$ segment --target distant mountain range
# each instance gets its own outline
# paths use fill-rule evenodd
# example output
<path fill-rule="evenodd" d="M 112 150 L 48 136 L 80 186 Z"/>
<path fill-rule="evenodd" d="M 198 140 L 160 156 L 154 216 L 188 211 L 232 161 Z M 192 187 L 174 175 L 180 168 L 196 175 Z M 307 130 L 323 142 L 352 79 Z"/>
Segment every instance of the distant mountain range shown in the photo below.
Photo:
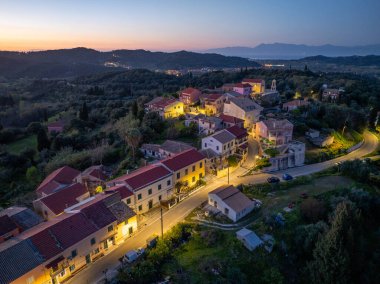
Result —
<path fill-rule="evenodd" d="M 210 49 L 202 51 L 205 53 L 215 53 L 227 56 L 236 56 L 254 59 L 298 59 L 306 57 L 320 55 L 332 57 L 343 56 L 351 56 L 356 55 L 360 56 L 371 55 L 380 55 L 380 44 L 374 45 L 352 46 L 342 46 L 328 45 L 314 46 L 293 44 L 277 43 L 271 44 L 261 44 L 255 47 L 230 47 Z"/>
<path fill-rule="evenodd" d="M 125 70 L 125 68 L 144 68 L 152 70 L 160 70 L 175 69 L 179 70 L 186 69 L 213 68 L 258 67 L 258 63 L 248 60 L 244 58 L 225 56 L 218 54 L 206 54 L 184 51 L 168 53 L 162 52 L 152 52 L 144 50 L 117 50 L 106 52 L 102 52 L 91 49 L 83 48 L 75 48 L 71 49 L 52 50 L 31 52 L 18 52 L 0 51 L 0 77 L 11 78 L 19 78 L 23 77 L 36 78 L 66 78 L 117 70 Z"/>

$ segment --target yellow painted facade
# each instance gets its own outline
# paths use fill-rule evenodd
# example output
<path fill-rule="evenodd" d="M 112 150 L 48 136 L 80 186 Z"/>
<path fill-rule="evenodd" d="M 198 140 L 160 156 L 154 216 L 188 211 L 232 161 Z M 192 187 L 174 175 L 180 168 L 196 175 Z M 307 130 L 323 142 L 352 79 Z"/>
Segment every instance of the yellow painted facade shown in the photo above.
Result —
<path fill-rule="evenodd" d="M 165 119 L 172 118 L 176 118 L 180 116 L 185 114 L 184 110 L 184 106 L 183 102 L 177 101 L 165 107 L 163 115 L 164 120 Z"/>
<path fill-rule="evenodd" d="M 177 171 L 173 174 L 174 185 L 180 182 L 190 187 L 194 186 L 200 179 L 205 177 L 205 160 L 201 160 Z"/>

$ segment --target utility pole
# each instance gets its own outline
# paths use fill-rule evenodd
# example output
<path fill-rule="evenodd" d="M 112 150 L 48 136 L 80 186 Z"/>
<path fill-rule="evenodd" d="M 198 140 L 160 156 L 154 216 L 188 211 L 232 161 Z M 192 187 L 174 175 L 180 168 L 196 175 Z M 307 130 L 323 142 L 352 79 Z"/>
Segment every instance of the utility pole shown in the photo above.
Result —
<path fill-rule="evenodd" d="M 161 237 L 163 240 L 163 212 L 162 205 L 160 209 L 161 211 Z"/>

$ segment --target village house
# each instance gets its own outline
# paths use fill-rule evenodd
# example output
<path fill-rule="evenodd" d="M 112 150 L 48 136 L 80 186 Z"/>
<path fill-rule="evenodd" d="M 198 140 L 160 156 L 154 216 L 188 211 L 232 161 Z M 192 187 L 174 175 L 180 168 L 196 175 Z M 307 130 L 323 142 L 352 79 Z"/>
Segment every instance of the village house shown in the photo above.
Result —
<path fill-rule="evenodd" d="M 172 196 L 173 182 L 173 172 L 161 163 L 156 163 L 138 169 L 130 173 L 128 173 L 117 178 L 107 182 L 107 190 L 116 190 L 115 186 L 124 186 L 134 194 L 129 198 L 123 198 L 126 204 L 133 208 L 137 214 L 142 214 L 148 211 L 154 207 L 160 204 L 161 200 L 168 200 Z M 124 196 L 129 195 L 125 191 Z"/>
<path fill-rule="evenodd" d="M 220 155 L 210 148 L 206 148 L 208 149 L 203 149 L 199 151 L 204 157 L 205 155 L 205 173 L 208 174 L 216 174 L 218 169 L 217 166 L 222 164 L 222 159 Z"/>
<path fill-rule="evenodd" d="M 36 190 L 36 193 L 38 197 L 43 197 L 48 195 L 56 191 L 68 186 L 72 184 L 74 180 L 80 173 L 81 172 L 68 166 L 64 166 L 54 171 L 46 177 L 38 187 Z"/>
<path fill-rule="evenodd" d="M 173 98 L 159 97 L 158 97 L 145 104 L 145 108 L 147 112 L 156 112 L 163 119 L 176 118 L 184 114 L 184 106 L 183 102 L 181 102 Z"/>
<path fill-rule="evenodd" d="M 235 126 L 222 130 L 210 136 L 206 137 L 202 139 L 202 150 L 210 149 L 214 151 L 221 158 L 226 158 L 232 155 L 236 154 L 241 157 L 241 160 L 245 160 L 246 156 L 248 152 L 248 143 L 247 145 L 248 138 L 248 134 L 246 129 L 236 126 Z"/>
<path fill-rule="evenodd" d="M 16 236 L 22 232 L 35 226 L 42 222 L 42 218 L 35 213 L 35 212 L 28 208 L 24 207 L 20 207 L 14 206 L 16 207 L 11 207 L 4 209 L 0 212 L 0 244 Z"/>
<path fill-rule="evenodd" d="M 279 154 L 274 157 L 269 157 L 270 166 L 266 168 L 266 171 L 276 171 L 304 165 L 305 159 L 305 144 L 299 141 L 291 140 L 288 144 L 277 147 Z"/>
<path fill-rule="evenodd" d="M 242 80 L 243 85 L 244 84 L 248 84 L 251 85 L 252 89 L 252 93 L 250 94 L 254 95 L 263 93 L 265 90 L 265 80 L 261 79 L 252 79 L 246 78 Z"/>
<path fill-rule="evenodd" d="M 84 185 L 90 193 L 95 194 L 96 192 L 96 188 L 99 186 L 103 187 L 105 184 L 105 182 L 109 177 L 103 165 L 95 165 L 86 169 L 77 176 L 74 180 L 76 182 Z"/>
<path fill-rule="evenodd" d="M 333 102 L 333 103 L 338 101 L 340 97 L 341 91 L 338 89 L 333 89 L 327 88 L 323 90 L 322 95 L 322 101 L 327 102 Z"/>
<path fill-rule="evenodd" d="M 222 120 L 222 124 L 223 128 L 228 128 L 236 125 L 237 126 L 241 128 L 245 127 L 244 126 L 244 120 L 236 117 L 224 114 L 222 114 L 218 117 Z"/>
<path fill-rule="evenodd" d="M 238 83 L 234 85 L 233 90 L 233 91 L 245 96 L 250 96 L 250 95 L 252 91 L 252 86 L 250 84 L 246 83 Z"/>
<path fill-rule="evenodd" d="M 160 144 L 143 144 L 140 149 L 140 150 L 144 155 L 147 158 L 163 159 L 174 155 L 190 149 L 195 149 L 195 148 L 183 142 L 179 141 L 170 140 L 166 140 L 163 144 L 159 145 Z"/>
<path fill-rule="evenodd" d="M 201 94 L 201 91 L 197 89 L 193 88 L 187 88 L 183 90 L 181 90 L 179 95 L 179 99 L 185 106 L 192 105 L 198 102 Z"/>
<path fill-rule="evenodd" d="M 310 104 L 307 100 L 303 100 L 297 99 L 295 100 L 294 100 L 284 103 L 282 107 L 283 110 L 288 112 L 291 111 L 298 109 L 298 108 L 308 106 Z"/>
<path fill-rule="evenodd" d="M 59 133 L 63 132 L 65 125 L 66 124 L 62 121 L 57 121 L 55 122 L 49 123 L 47 126 L 49 134 L 50 133 L 54 133 L 52 132 Z"/>
<path fill-rule="evenodd" d="M 199 181 L 205 177 L 205 157 L 198 151 L 194 149 L 190 149 L 161 161 L 162 165 L 164 166 L 172 172 L 173 179 L 173 183 L 175 186 L 178 182 L 186 186 L 191 187 L 195 186 Z"/>
<path fill-rule="evenodd" d="M 79 183 L 74 183 L 62 188 L 50 194 L 33 201 L 33 205 L 36 212 L 40 214 L 44 219 L 49 220 L 54 218 L 63 213 L 65 209 L 86 199 L 91 195 L 85 186 Z"/>
<path fill-rule="evenodd" d="M 74 209 L 63 214 L 52 220 L 41 223 L 21 233 L 17 237 L 0 244 L 0 283 L 61 283 L 86 266 L 103 255 L 108 250 L 115 245 L 117 240 L 128 236 L 128 229 L 125 236 L 119 236 L 123 231 L 125 224 L 136 223 L 135 213 L 122 203 L 115 193 L 99 198 L 91 198 Z"/>
<path fill-rule="evenodd" d="M 255 208 L 259 206 L 259 203 L 250 199 L 236 188 L 231 185 L 224 185 L 208 193 L 208 204 L 216 208 L 223 214 L 234 222 L 236 222 L 251 212 Z"/>
<path fill-rule="evenodd" d="M 240 98 L 242 99 L 234 98 L 230 98 L 224 103 L 223 114 L 239 118 L 244 120 L 244 127 L 249 128 L 253 127 L 255 122 L 259 121 L 260 114 L 263 108 L 252 100 L 247 98 Z"/>
<path fill-rule="evenodd" d="M 256 124 L 256 138 L 262 137 L 270 141 L 268 142 L 277 146 L 285 144 L 292 140 L 293 128 L 293 124 L 289 122 L 289 121 L 285 119 L 281 120 L 271 119 L 260 121 Z"/>
<path fill-rule="evenodd" d="M 200 97 L 201 103 L 201 105 L 204 110 L 205 114 L 209 116 L 213 115 L 217 115 L 223 112 L 223 105 L 225 100 L 225 96 L 221 94 L 213 93 L 215 94 L 205 94 Z"/>
<path fill-rule="evenodd" d="M 220 118 L 213 116 L 208 116 L 200 114 L 192 117 L 187 116 L 186 120 L 185 121 L 185 126 L 188 126 L 187 127 L 191 125 L 191 123 L 195 123 L 198 127 L 198 134 L 201 135 L 207 135 L 211 134 L 220 129 L 222 129 L 222 121 Z"/>
<path fill-rule="evenodd" d="M 233 91 L 233 89 L 235 85 L 234 83 L 225 83 L 227 84 L 223 84 L 222 87 L 222 91 L 223 93 L 231 91 Z"/>

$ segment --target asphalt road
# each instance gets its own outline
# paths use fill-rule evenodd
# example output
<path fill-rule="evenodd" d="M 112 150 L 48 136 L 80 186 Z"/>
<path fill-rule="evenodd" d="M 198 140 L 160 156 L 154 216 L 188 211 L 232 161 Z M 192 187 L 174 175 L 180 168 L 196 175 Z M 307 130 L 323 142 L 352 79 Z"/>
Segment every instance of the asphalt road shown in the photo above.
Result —
<path fill-rule="evenodd" d="M 127 240 L 122 244 L 108 254 L 90 265 L 71 278 L 67 283 L 103 283 L 104 279 L 104 270 L 108 268 L 107 276 L 109 279 L 116 274 L 119 263 L 119 259 L 128 251 L 145 245 L 148 238 L 154 234 L 160 234 L 161 230 L 161 224 L 159 215 L 157 214 L 152 216 L 145 226 L 132 237 Z M 246 184 L 261 183 L 265 182 L 268 177 L 273 175 L 281 177 L 284 172 L 288 173 L 295 177 L 314 173 L 323 170 L 332 166 L 337 162 L 358 158 L 360 158 L 374 151 L 378 144 L 377 136 L 365 131 L 363 145 L 358 149 L 344 156 L 325 162 L 289 169 L 271 174 L 257 174 L 244 177 L 239 177 L 247 170 L 242 167 L 230 175 L 230 183 L 236 185 L 243 183 Z M 168 211 L 164 212 L 164 232 L 168 230 L 173 226 L 184 219 L 192 210 L 206 200 L 208 192 L 219 186 L 227 183 L 227 178 L 211 179 L 207 185 Z"/>

